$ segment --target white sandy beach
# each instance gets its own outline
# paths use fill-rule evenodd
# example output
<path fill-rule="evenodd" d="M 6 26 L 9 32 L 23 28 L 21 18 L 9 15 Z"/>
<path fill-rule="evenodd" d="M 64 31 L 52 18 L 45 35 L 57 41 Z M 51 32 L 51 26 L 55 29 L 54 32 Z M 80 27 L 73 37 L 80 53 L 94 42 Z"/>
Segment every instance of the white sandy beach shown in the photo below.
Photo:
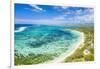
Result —
<path fill-rule="evenodd" d="M 69 51 L 68 53 L 68 51 L 63 54 L 57 58 L 52 61 L 48 62 L 51 63 L 56 63 L 63 62 L 65 58 L 69 57 L 71 55 L 78 49 L 80 45 L 84 43 L 84 33 L 83 32 L 79 32 L 81 33 L 81 38 L 80 42 L 77 43 L 75 48 L 73 49 L 71 50 L 73 51 Z"/>

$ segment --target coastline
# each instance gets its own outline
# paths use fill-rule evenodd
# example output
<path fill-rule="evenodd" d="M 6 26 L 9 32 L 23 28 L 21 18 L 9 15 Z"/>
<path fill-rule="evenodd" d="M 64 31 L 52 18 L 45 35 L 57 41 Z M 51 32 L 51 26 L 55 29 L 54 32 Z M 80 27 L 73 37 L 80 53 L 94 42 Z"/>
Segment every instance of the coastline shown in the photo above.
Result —
<path fill-rule="evenodd" d="M 48 62 L 51 63 L 57 63 L 65 61 L 63 60 L 65 59 L 73 54 L 80 46 L 80 45 L 84 43 L 84 33 L 79 31 L 76 32 L 80 32 L 81 36 L 81 38 L 80 42 L 78 42 L 76 46 L 74 46 L 76 47 L 71 50 L 73 51 L 69 51 L 68 53 L 68 51 L 62 55 L 58 58 L 54 59 L 55 60 Z M 75 29 L 74 31 L 76 31 Z"/>
<path fill-rule="evenodd" d="M 75 28 L 71 30 L 74 30 L 79 31 L 84 33 L 85 41 L 84 39 L 84 44 L 80 45 L 80 46 L 73 54 L 66 58 L 64 60 L 62 63 L 73 62 L 81 62 L 90 61 L 94 61 L 94 27 L 89 26 L 87 27 L 82 26 L 81 28 Z M 85 52 L 85 53 L 84 54 L 84 52 Z"/>
<path fill-rule="evenodd" d="M 94 43 L 94 41 L 93 43 L 94 39 L 93 34 L 94 36 L 93 32 L 94 32 L 93 28 L 89 27 L 90 28 L 84 27 L 80 28 L 78 28 L 70 29 L 68 30 L 72 30 L 80 33 L 80 39 L 76 44 L 75 42 L 75 46 L 73 48 L 59 56 L 59 57 L 54 59 L 54 60 L 49 61 L 47 60 L 51 58 L 49 58 L 50 54 L 49 56 L 47 55 L 46 54 L 47 58 L 46 56 L 47 62 L 45 62 L 45 61 L 46 60 L 42 60 L 39 55 L 39 59 L 37 60 L 34 60 L 33 59 L 34 58 L 31 54 L 30 58 L 32 59 L 27 58 L 28 57 L 24 58 L 26 57 L 21 57 L 20 59 L 16 58 L 16 61 L 20 60 L 20 62 L 16 63 L 17 65 L 20 64 L 25 64 L 23 63 L 28 64 L 29 64 L 29 63 L 33 65 L 34 64 L 39 64 L 41 63 L 35 62 L 39 60 L 39 61 L 43 62 L 42 61 L 44 62 L 42 64 L 53 63 L 61 63 L 74 62 L 78 62 L 89 61 L 93 61 L 94 59 L 94 45 L 93 47 Z M 90 53 L 86 55 L 85 56 L 84 51 L 88 50 L 89 52 Z M 23 58 L 27 59 L 29 61 L 25 61 L 28 63 L 23 62 Z M 41 56 L 41 57 L 45 58 L 45 56 Z M 37 57 L 38 59 L 38 56 Z"/>

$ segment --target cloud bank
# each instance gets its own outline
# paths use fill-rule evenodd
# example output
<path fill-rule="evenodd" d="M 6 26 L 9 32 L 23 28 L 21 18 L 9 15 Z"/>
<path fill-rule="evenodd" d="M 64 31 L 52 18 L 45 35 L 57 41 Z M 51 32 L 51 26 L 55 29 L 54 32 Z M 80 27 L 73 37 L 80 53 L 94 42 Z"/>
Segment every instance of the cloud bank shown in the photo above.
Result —
<path fill-rule="evenodd" d="M 47 19 L 42 18 L 44 19 L 40 18 L 41 19 L 23 19 L 25 18 L 21 19 L 15 18 L 15 22 L 18 23 L 24 24 L 25 23 L 35 24 L 39 24 L 54 25 L 61 25 L 65 24 L 63 25 L 68 24 L 73 24 L 77 23 L 75 24 L 81 23 L 79 24 L 84 23 L 93 23 L 94 21 L 94 9 L 92 9 L 88 8 L 83 11 L 84 10 L 80 9 L 76 11 L 67 11 L 67 10 L 69 7 L 56 7 L 54 6 L 53 8 L 58 10 L 63 9 L 61 10 L 66 10 L 66 11 L 66 12 L 60 15 L 52 17 L 53 18 Z M 33 11 L 39 12 L 46 11 L 47 13 L 47 11 L 40 7 L 41 6 L 33 5 L 29 5 L 31 6 Z M 67 17 L 73 14 L 75 16 L 69 17 Z"/>

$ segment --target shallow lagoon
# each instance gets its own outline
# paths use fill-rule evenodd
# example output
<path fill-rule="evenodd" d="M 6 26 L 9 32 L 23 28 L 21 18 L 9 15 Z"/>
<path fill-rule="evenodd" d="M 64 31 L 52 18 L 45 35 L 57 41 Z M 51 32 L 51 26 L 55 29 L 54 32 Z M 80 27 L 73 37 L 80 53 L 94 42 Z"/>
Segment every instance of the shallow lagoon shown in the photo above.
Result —
<path fill-rule="evenodd" d="M 75 31 L 71 30 L 69 30 L 69 28 L 73 28 L 74 27 L 59 26 L 55 26 L 39 25 L 27 25 L 23 24 L 19 25 L 17 23 L 15 26 L 15 31 L 19 31 L 14 33 L 15 35 L 15 47 L 14 45 L 15 50 L 15 54 L 23 55 L 25 57 L 29 56 L 31 54 L 35 54 L 32 56 L 40 55 L 38 54 L 45 55 L 52 55 L 48 57 L 52 57 L 50 58 L 54 59 L 58 57 L 64 53 L 68 51 L 71 51 L 73 47 L 74 49 L 75 45 L 76 44 L 80 41 L 81 37 L 81 36 L 80 32 Z M 20 30 L 21 27 L 25 27 L 24 29 L 20 31 L 18 30 Z"/>

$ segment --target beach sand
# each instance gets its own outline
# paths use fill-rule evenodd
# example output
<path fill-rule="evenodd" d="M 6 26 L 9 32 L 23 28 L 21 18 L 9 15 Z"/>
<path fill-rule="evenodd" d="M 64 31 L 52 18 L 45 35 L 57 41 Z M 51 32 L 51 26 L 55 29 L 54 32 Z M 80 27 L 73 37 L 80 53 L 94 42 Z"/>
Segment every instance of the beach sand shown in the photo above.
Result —
<path fill-rule="evenodd" d="M 80 42 L 79 42 L 76 44 L 76 47 L 72 49 L 71 51 L 68 52 L 69 51 L 66 52 L 57 58 L 52 61 L 49 62 L 49 63 L 60 63 L 60 62 L 64 62 L 64 59 L 70 56 L 71 55 L 81 46 L 81 44 L 84 44 L 84 33 L 83 32 L 80 32 L 81 33 L 81 39 Z M 76 31 L 76 30 L 75 30 Z M 78 32 L 79 32 L 79 31 Z"/>

